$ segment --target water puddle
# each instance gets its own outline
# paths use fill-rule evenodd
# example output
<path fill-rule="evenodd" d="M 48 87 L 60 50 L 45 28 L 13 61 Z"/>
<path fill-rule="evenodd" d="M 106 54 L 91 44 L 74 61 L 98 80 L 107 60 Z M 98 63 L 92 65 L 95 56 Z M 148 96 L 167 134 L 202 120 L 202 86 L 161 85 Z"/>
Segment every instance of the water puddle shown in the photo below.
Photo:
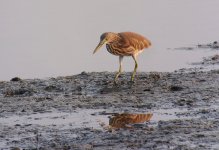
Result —
<path fill-rule="evenodd" d="M 121 113 L 107 112 L 106 110 L 102 109 L 96 109 L 98 110 L 90 109 L 79 109 L 75 111 L 70 113 L 71 112 L 58 112 L 40 113 L 28 115 L 21 115 L 23 116 L 15 115 L 11 116 L 3 117 L 0 118 L 0 125 L 13 126 L 29 126 L 33 125 L 46 126 L 50 126 L 56 128 L 56 127 L 64 129 L 67 128 L 84 128 L 88 127 L 98 129 L 102 129 L 101 123 L 103 123 L 107 125 L 113 124 L 118 127 L 118 122 L 120 122 L 121 126 L 125 126 L 125 124 L 127 124 L 142 123 L 150 120 L 150 122 L 154 123 L 158 123 L 159 120 L 165 121 L 182 118 L 190 118 L 187 116 L 182 116 L 178 114 L 188 111 L 187 109 L 162 109 L 150 112 L 146 112 L 144 113 L 140 112 L 132 113 Z"/>
<path fill-rule="evenodd" d="M 0 141 L 0 147 L 8 147 L 8 141 L 21 141 L 24 139 L 36 139 L 38 136 L 38 131 L 41 136 L 51 138 L 55 135 L 60 133 L 61 135 L 65 134 L 65 136 L 71 139 L 78 136 L 69 132 L 69 129 L 86 128 L 90 128 L 98 130 L 107 130 L 109 131 L 113 129 L 124 128 L 135 128 L 142 127 L 143 124 L 147 123 L 148 127 L 152 128 L 157 126 L 159 121 L 166 121 L 176 119 L 180 119 L 192 118 L 181 114 L 189 111 L 186 109 L 161 109 L 149 112 L 142 112 L 134 110 L 129 111 L 135 113 L 121 113 L 103 109 L 78 109 L 72 112 L 53 112 L 39 113 L 27 115 L 19 115 L 5 116 L 0 118 L 0 127 L 10 133 L 6 136 L 6 140 Z M 12 130 L 12 135 L 8 130 Z M 37 131 L 37 133 L 34 132 Z"/>
<path fill-rule="evenodd" d="M 71 128 L 92 127 L 99 128 L 99 124 L 98 124 L 97 120 L 102 120 L 106 121 L 109 119 L 105 116 L 98 116 L 90 115 L 97 112 L 97 110 L 95 110 L 89 109 L 87 110 L 78 110 L 74 112 L 55 112 L 43 113 L 39 113 L 35 114 L 18 116 L 19 115 L 10 116 L 2 118 L 0 118 L 0 124 L 11 126 L 22 126 L 33 125 L 48 126 L 68 128 L 71 126 Z M 99 111 L 104 111 L 102 110 L 98 110 Z"/>

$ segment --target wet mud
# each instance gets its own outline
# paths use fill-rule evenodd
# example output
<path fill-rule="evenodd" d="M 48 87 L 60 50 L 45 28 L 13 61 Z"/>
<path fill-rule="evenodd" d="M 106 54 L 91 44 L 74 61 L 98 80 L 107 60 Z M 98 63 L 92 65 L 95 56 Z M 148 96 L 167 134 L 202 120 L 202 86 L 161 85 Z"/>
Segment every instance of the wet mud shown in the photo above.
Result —
<path fill-rule="evenodd" d="M 90 73 L 82 72 L 81 74 L 70 76 L 45 79 L 21 79 L 17 77 L 9 81 L 0 81 L 0 149 L 83 149 L 93 149 L 97 150 L 108 149 L 195 149 L 219 149 L 219 70 L 206 71 L 206 72 L 195 69 L 181 69 L 170 73 L 152 72 L 148 73 L 138 72 L 134 83 L 128 81 L 132 73 L 123 73 L 121 76 L 117 85 L 113 84 L 113 81 L 115 73 L 107 72 L 94 72 Z"/>

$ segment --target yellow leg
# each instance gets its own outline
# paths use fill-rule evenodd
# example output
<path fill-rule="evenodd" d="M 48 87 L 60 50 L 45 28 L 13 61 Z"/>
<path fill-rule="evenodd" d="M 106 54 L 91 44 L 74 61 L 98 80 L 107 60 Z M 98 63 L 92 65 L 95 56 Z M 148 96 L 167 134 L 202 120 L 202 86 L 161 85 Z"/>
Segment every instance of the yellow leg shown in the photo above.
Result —
<path fill-rule="evenodd" d="M 122 71 L 122 64 L 123 56 L 119 56 L 119 61 L 120 67 L 119 65 L 119 70 L 115 77 L 114 82 L 116 82 L 118 78 Z"/>
<path fill-rule="evenodd" d="M 134 78 L 138 67 L 137 58 L 136 57 L 138 56 L 134 55 L 132 56 L 135 62 L 135 66 L 131 79 L 131 81 L 134 81 Z"/>

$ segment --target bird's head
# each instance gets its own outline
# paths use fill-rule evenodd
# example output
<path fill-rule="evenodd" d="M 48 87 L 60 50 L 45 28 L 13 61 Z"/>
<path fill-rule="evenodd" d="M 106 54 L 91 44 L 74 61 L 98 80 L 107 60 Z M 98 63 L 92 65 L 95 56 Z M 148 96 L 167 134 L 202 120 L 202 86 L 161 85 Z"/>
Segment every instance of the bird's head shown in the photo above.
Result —
<path fill-rule="evenodd" d="M 107 33 L 103 33 L 100 37 L 100 41 L 96 48 L 95 49 L 93 53 L 94 54 L 95 53 L 105 44 L 117 41 L 119 37 L 118 34 L 110 32 L 105 32 Z"/>

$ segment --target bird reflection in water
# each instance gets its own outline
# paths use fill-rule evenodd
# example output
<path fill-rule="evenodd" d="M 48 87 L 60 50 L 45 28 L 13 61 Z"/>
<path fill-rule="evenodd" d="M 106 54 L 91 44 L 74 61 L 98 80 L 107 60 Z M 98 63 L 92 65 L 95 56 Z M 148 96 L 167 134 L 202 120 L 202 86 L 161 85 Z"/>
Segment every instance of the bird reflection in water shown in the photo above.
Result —
<path fill-rule="evenodd" d="M 153 114 L 150 113 L 146 114 L 132 114 L 125 113 L 121 114 L 116 114 L 111 118 L 110 118 L 109 122 L 109 126 L 112 128 L 132 128 L 131 124 L 143 123 L 148 121 L 152 118 Z"/>

